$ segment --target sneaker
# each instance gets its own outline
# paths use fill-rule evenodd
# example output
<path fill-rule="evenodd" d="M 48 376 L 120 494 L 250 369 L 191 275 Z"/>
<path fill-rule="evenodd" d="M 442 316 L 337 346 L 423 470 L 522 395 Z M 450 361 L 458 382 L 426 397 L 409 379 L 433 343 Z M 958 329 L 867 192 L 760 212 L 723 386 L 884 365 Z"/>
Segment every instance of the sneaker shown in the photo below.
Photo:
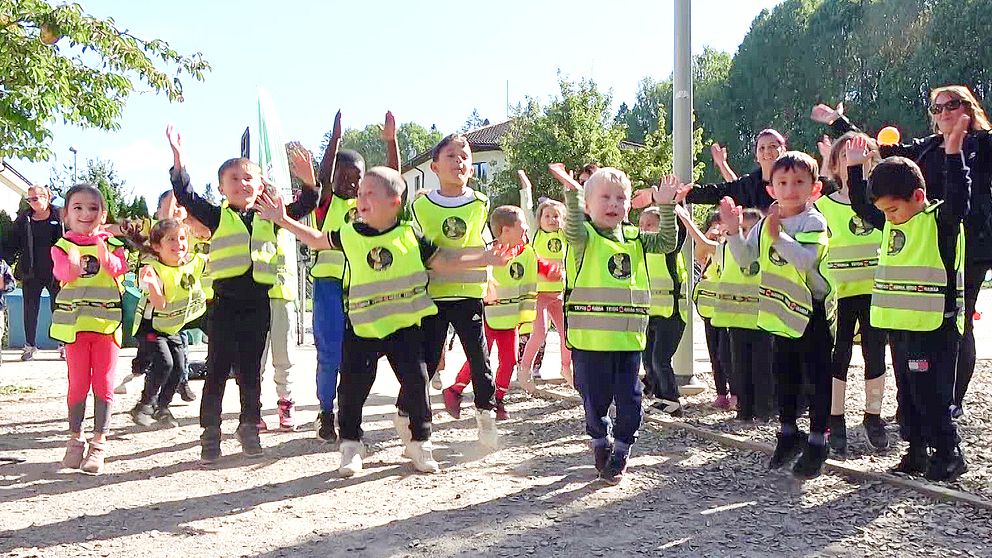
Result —
<path fill-rule="evenodd" d="M 59 357 L 62 361 L 66 359 L 65 352 L 65 346 L 64 344 L 60 344 L 58 349 Z"/>
<path fill-rule="evenodd" d="M 167 428 L 176 428 L 180 426 L 168 407 L 158 407 L 155 411 L 152 417 L 160 426 Z"/>
<path fill-rule="evenodd" d="M 500 399 L 496 401 L 495 412 L 495 416 L 497 421 L 504 421 L 509 420 L 509 416 L 505 408 L 504 401 Z"/>
<path fill-rule="evenodd" d="M 139 402 L 129 413 L 134 423 L 144 427 L 150 426 L 156 421 L 153 417 L 155 411 L 152 405 L 144 404 Z"/>
<path fill-rule="evenodd" d="M 870 445 L 877 450 L 883 450 L 888 449 L 889 445 L 886 428 L 886 424 L 880 415 L 866 413 L 863 421 L 863 425 Z"/>
<path fill-rule="evenodd" d="M 61 467 L 69 469 L 78 469 L 81 465 L 83 461 L 86 448 L 86 443 L 84 440 L 70 439 L 67 443 L 65 454 L 61 462 Z"/>
<path fill-rule="evenodd" d="M 928 454 L 926 448 L 918 448 L 910 447 L 895 467 L 890 470 L 894 473 L 900 473 L 908 475 L 917 475 L 926 473 L 928 469 L 930 459 Z"/>
<path fill-rule="evenodd" d="M 216 462 L 221 456 L 221 431 L 220 427 L 206 427 L 200 437 L 201 443 L 201 462 L 208 464 Z"/>
<path fill-rule="evenodd" d="M 536 367 L 531 370 L 531 379 L 534 381 L 538 381 L 542 380 L 540 369 L 539 367 Z"/>
<path fill-rule="evenodd" d="M 29 361 L 33 360 L 35 355 L 37 351 L 36 347 L 29 345 L 24 345 L 21 357 L 21 361 Z"/>
<path fill-rule="evenodd" d="M 455 419 L 460 419 L 461 404 L 462 398 L 462 394 L 454 390 L 452 386 L 442 390 L 442 394 L 446 411 Z"/>
<path fill-rule="evenodd" d="M 496 425 L 495 411 L 490 410 L 477 409 L 476 417 L 478 430 L 478 439 L 481 444 L 490 450 L 494 450 L 498 448 L 498 433 Z"/>
<path fill-rule="evenodd" d="M 967 465 L 959 448 L 955 448 L 949 456 L 940 456 L 936 454 L 930 457 L 929 463 L 925 475 L 926 479 L 932 481 L 952 481 L 968 470 Z"/>
<path fill-rule="evenodd" d="M 730 399 L 728 395 L 718 395 L 714 400 L 711 405 L 712 407 L 723 410 L 728 410 L 731 408 Z"/>
<path fill-rule="evenodd" d="M 732 394 L 728 396 L 728 402 L 730 411 L 731 410 L 737 410 L 738 408 L 738 397 Z"/>
<path fill-rule="evenodd" d="M 438 463 L 434 458 L 432 452 L 432 445 L 430 441 L 411 441 L 406 444 L 404 454 L 411 459 L 416 470 L 425 473 L 437 473 L 441 469 Z"/>
<path fill-rule="evenodd" d="M 399 438 L 404 447 L 402 455 L 407 458 L 412 458 L 413 457 L 410 451 L 409 445 L 412 441 L 412 432 L 409 427 L 410 426 L 409 417 L 401 415 L 398 409 L 397 409 L 393 417 L 393 424 Z"/>
<path fill-rule="evenodd" d="M 179 385 L 178 392 L 183 401 L 187 402 L 191 402 L 196 401 L 197 397 L 195 393 L 190 386 L 189 382 L 184 382 Z"/>
<path fill-rule="evenodd" d="M 335 414 L 331 411 L 320 411 L 314 423 L 314 427 L 316 431 L 316 437 L 320 440 L 326 443 L 337 443 L 338 437 L 335 426 Z"/>
<path fill-rule="evenodd" d="M 137 377 L 134 373 L 130 373 L 123 378 L 119 385 L 115 388 L 114 393 L 120 395 L 124 395 L 128 393 L 128 385 L 131 381 Z"/>
<path fill-rule="evenodd" d="M 608 445 L 595 447 L 593 449 L 595 467 L 598 473 L 602 474 L 612 454 L 613 448 L 611 444 L 606 444 Z"/>
<path fill-rule="evenodd" d="M 683 416 L 683 409 L 681 405 L 678 401 L 673 401 L 664 399 L 660 399 L 652 404 L 651 407 L 657 409 L 673 417 L 679 417 Z"/>
<path fill-rule="evenodd" d="M 830 415 L 828 420 L 829 440 L 830 449 L 836 454 L 840 456 L 846 456 L 847 452 L 847 435 L 845 417 L 844 415 Z"/>
<path fill-rule="evenodd" d="M 952 405 L 950 408 L 951 418 L 956 419 L 961 418 L 964 414 L 963 405 Z"/>
<path fill-rule="evenodd" d="M 294 403 L 292 400 L 280 399 L 277 404 L 278 409 L 279 425 L 280 430 L 287 431 L 291 431 L 295 430 L 294 411 Z"/>
<path fill-rule="evenodd" d="M 823 465 L 826 460 L 829 451 L 826 444 L 815 444 L 807 443 L 805 448 L 799 458 L 794 465 L 792 471 L 794 476 L 801 479 L 813 479 L 821 474 Z"/>
<path fill-rule="evenodd" d="M 105 460 L 105 451 L 104 444 L 100 444 L 91 442 L 89 445 L 88 451 L 85 458 L 80 465 L 80 469 L 85 473 L 93 475 L 97 475 L 101 473 L 103 469 Z"/>
<path fill-rule="evenodd" d="M 246 424 L 242 424 L 237 427 L 236 436 L 240 443 L 244 454 L 249 457 L 259 457 L 265 455 L 261 446 L 259 436 L 259 429 L 254 425 Z"/>
<path fill-rule="evenodd" d="M 431 378 L 430 383 L 431 388 L 439 391 L 443 390 L 443 386 L 440 374 L 435 374 L 433 378 Z"/>
<path fill-rule="evenodd" d="M 263 432 L 268 431 L 268 426 L 264 419 L 259 418 L 261 419 L 256 423 L 256 428 L 258 432 Z"/>
<path fill-rule="evenodd" d="M 602 471 L 600 477 L 609 484 L 614 485 L 619 484 L 622 480 L 627 467 L 627 457 L 614 453 L 611 454 Z"/>
<path fill-rule="evenodd" d="M 698 395 L 704 392 L 706 388 L 705 384 L 693 375 L 689 379 L 686 384 L 682 385 L 678 388 L 680 395 L 685 396 L 691 396 Z"/>
<path fill-rule="evenodd" d="M 339 474 L 343 477 L 350 477 L 363 470 L 362 455 L 362 443 L 358 441 L 348 440 L 343 440 L 340 446 L 341 462 L 339 468 Z"/>
<path fill-rule="evenodd" d="M 796 457 L 802 453 L 807 443 L 807 434 L 800 430 L 798 430 L 791 435 L 787 435 L 780 432 L 776 434 L 777 442 L 773 455 L 768 464 L 768 469 L 777 469 L 783 467 Z"/>

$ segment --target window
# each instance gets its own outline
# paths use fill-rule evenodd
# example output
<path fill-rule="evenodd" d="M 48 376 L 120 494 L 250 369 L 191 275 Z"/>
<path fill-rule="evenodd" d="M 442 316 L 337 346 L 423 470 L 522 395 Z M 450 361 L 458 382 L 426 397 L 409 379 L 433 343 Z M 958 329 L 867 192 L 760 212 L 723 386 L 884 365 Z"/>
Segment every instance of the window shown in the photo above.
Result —
<path fill-rule="evenodd" d="M 488 183 L 489 179 L 490 163 L 488 162 L 478 162 L 473 164 L 474 172 L 474 176 L 477 181 L 484 183 Z"/>

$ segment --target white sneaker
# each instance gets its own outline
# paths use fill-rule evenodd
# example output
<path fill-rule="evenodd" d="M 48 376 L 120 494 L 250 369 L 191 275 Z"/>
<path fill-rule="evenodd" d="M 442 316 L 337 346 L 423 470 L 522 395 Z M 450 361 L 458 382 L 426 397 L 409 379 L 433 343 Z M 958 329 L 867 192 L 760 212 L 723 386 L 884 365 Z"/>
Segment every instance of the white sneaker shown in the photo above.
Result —
<path fill-rule="evenodd" d="M 681 396 L 691 396 L 698 395 L 704 392 L 706 388 L 705 384 L 701 382 L 698 378 L 693 375 L 685 385 L 679 386 L 678 390 Z"/>
<path fill-rule="evenodd" d="M 339 474 L 343 477 L 350 477 L 363 470 L 362 453 L 363 445 L 360 441 L 344 440 L 340 445 L 341 463 L 339 467 Z"/>
<path fill-rule="evenodd" d="M 398 436 L 404 446 L 403 455 L 405 457 L 413 459 L 413 456 L 411 455 L 409 445 L 412 440 L 412 433 L 409 427 L 410 424 L 409 417 L 405 417 L 399 414 L 398 409 L 393 418 L 394 426 Z"/>
<path fill-rule="evenodd" d="M 498 433 L 496 425 L 495 411 L 491 410 L 487 410 L 477 409 L 476 417 L 478 430 L 478 441 L 484 446 L 492 450 L 498 449 Z"/>
<path fill-rule="evenodd" d="M 438 462 L 433 458 L 432 451 L 432 445 L 430 441 L 412 441 L 406 444 L 405 454 L 410 457 L 416 470 L 425 473 L 437 473 L 440 469 Z"/>
<path fill-rule="evenodd" d="M 37 348 L 29 345 L 25 345 L 22 352 L 21 359 L 23 361 L 29 361 L 33 360 L 36 352 L 37 352 Z"/>
<path fill-rule="evenodd" d="M 66 359 L 65 352 L 65 345 L 60 343 L 58 351 L 59 353 L 59 357 L 62 361 Z"/>
<path fill-rule="evenodd" d="M 136 376 L 130 373 L 124 377 L 120 384 L 115 388 L 114 393 L 120 395 L 124 395 L 128 393 L 128 385 Z"/>
<path fill-rule="evenodd" d="M 430 382 L 431 389 L 432 388 L 439 391 L 443 389 L 442 381 L 440 377 L 440 373 L 436 373 Z"/>

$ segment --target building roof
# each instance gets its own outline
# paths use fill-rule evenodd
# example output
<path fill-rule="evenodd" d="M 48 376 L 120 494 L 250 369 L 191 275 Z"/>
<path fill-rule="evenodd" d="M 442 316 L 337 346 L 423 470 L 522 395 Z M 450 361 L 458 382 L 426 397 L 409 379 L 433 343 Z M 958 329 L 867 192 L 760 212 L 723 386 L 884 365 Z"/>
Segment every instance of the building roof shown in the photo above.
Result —
<path fill-rule="evenodd" d="M 508 132 L 510 125 L 510 121 L 508 120 L 503 122 L 486 126 L 464 133 L 468 140 L 471 150 L 475 153 L 498 150 L 501 150 L 500 142 L 503 136 Z M 406 172 L 415 167 L 431 159 L 431 153 L 433 146 L 431 148 L 417 155 L 403 165 L 402 170 Z"/>
<path fill-rule="evenodd" d="M 0 159 L 0 182 L 15 191 L 21 195 L 26 195 L 28 189 L 33 183 L 14 168 L 6 161 Z"/>

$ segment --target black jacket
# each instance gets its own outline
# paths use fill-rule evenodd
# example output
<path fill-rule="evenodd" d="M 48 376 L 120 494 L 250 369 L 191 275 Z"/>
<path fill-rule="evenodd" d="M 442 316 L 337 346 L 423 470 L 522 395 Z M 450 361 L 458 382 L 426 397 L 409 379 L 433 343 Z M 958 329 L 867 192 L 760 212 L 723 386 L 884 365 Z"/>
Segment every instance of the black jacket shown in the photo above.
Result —
<path fill-rule="evenodd" d="M 970 169 L 971 191 L 969 210 L 964 219 L 966 246 L 965 261 L 984 264 L 992 263 L 992 134 L 988 131 L 971 131 L 963 144 L 964 164 Z M 913 139 L 908 143 L 889 146 L 880 146 L 881 157 L 900 156 L 911 159 L 919 165 L 925 179 L 928 199 L 943 200 L 948 198 L 945 186 L 945 168 L 946 158 L 943 148 L 943 136 L 935 134 L 923 138 Z M 842 115 L 831 125 L 832 129 L 841 134 L 850 131 L 861 131 Z"/>
<path fill-rule="evenodd" d="M 36 276 L 51 277 L 52 273 L 51 269 L 40 271 L 35 269 L 34 239 L 31 225 L 33 210 L 29 209 L 18 214 L 10 230 L 5 232 L 2 245 L 2 259 L 9 263 L 14 269 L 14 276 L 19 280 L 29 280 Z M 49 249 L 63 236 L 64 230 L 60 217 L 60 207 L 50 206 L 51 214 L 47 221 L 46 234 L 44 245 Z"/>
<path fill-rule="evenodd" d="M 768 182 L 762 179 L 762 170 L 759 168 L 733 181 L 713 184 L 696 185 L 689 193 L 686 199 L 687 203 L 718 205 L 723 197 L 731 197 L 736 204 L 746 208 L 756 208 L 765 213 L 774 201 L 767 190 Z M 817 178 L 822 182 L 821 195 L 828 195 L 838 190 L 835 182 L 822 176 Z"/>

